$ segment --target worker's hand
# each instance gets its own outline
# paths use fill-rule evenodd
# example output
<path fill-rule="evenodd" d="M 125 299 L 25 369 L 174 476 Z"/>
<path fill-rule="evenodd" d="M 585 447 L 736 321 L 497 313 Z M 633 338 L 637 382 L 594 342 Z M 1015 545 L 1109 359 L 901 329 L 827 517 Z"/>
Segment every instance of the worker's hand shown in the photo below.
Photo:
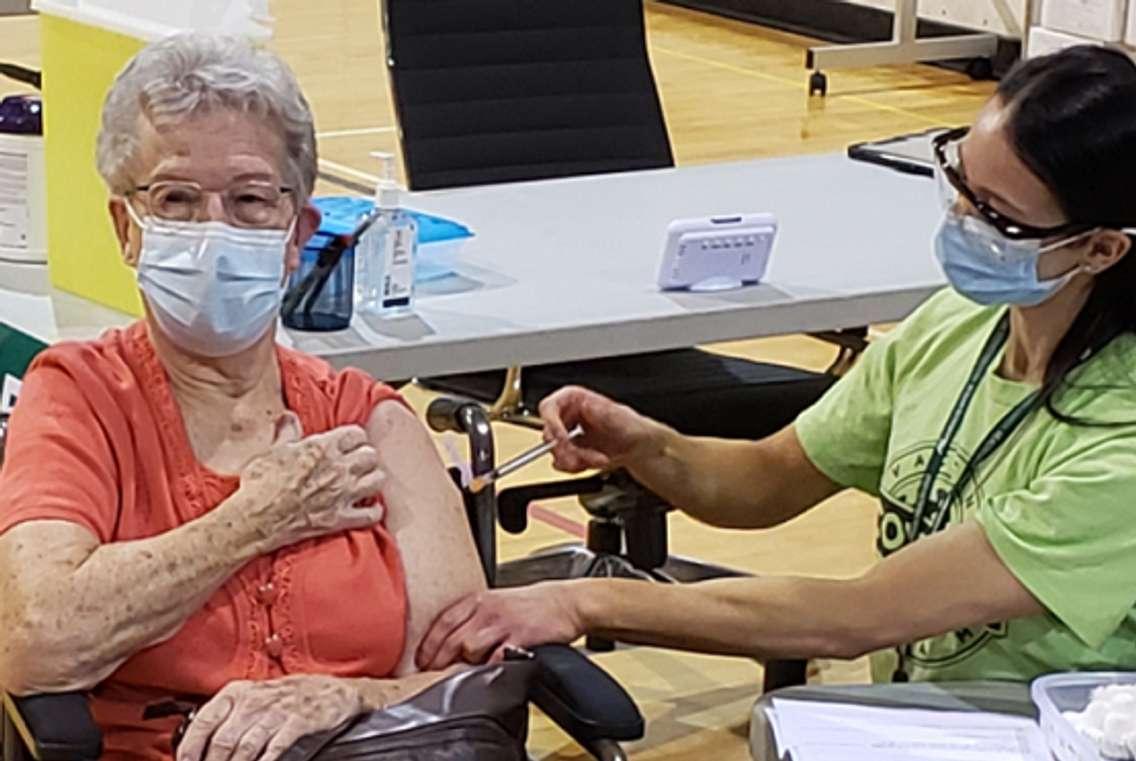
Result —
<path fill-rule="evenodd" d="M 335 728 L 365 711 L 366 704 L 358 688 L 349 681 L 326 676 L 296 675 L 276 680 L 256 682 L 236 681 L 227 685 L 200 710 L 189 726 L 177 750 L 177 761 L 274 761 L 305 735 Z"/>
<path fill-rule="evenodd" d="M 366 433 L 360 426 L 345 426 L 320 434 L 303 437 L 295 414 L 289 413 L 278 422 L 275 442 L 268 452 L 250 461 L 243 470 L 234 519 L 249 527 L 268 552 L 308 539 L 349 530 L 373 526 L 383 518 L 382 507 L 359 507 L 359 503 L 379 495 L 384 483 L 378 453 L 371 445 Z"/>
<path fill-rule="evenodd" d="M 550 643 L 571 643 L 584 634 L 581 614 L 575 601 L 571 582 L 548 582 L 521 588 L 488 591 L 469 596 L 452 605 L 438 617 L 420 644 L 416 659 L 419 670 L 438 671 L 460 662 L 472 664 L 502 661 L 509 647 L 525 648 Z"/>
<path fill-rule="evenodd" d="M 540 404 L 539 411 L 544 423 L 544 440 L 559 442 L 553 452 L 555 468 L 564 472 L 575 473 L 590 469 L 608 470 L 614 468 L 631 466 L 636 459 L 649 456 L 660 449 L 669 429 L 625 406 L 584 388 L 570 386 L 553 393 Z M 578 425 L 584 429 L 584 435 L 574 440 L 569 439 L 569 431 Z"/>

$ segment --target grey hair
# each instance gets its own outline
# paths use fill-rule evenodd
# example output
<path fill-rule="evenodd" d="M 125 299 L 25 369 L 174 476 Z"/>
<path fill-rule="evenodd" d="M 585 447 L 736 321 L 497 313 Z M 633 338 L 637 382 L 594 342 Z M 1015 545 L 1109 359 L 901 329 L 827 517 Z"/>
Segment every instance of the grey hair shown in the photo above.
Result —
<path fill-rule="evenodd" d="M 156 128 L 219 109 L 230 109 L 268 120 L 279 130 L 285 149 L 285 166 L 280 169 L 285 182 L 295 189 L 297 203 L 304 204 L 313 192 L 317 171 L 317 149 L 312 112 L 292 71 L 279 56 L 236 37 L 188 33 L 175 35 L 151 44 L 138 53 L 117 76 L 105 99 L 97 145 L 97 168 L 112 193 L 126 194 L 137 179 L 129 175 L 140 149 L 139 116 L 146 116 Z"/>

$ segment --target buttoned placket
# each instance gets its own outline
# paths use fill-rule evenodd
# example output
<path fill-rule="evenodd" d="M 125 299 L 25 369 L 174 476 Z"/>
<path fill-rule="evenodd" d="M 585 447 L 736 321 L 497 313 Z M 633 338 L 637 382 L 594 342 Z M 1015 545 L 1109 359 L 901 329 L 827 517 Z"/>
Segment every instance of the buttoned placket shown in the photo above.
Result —
<path fill-rule="evenodd" d="M 268 633 L 263 642 L 264 651 L 279 667 L 283 667 L 282 659 L 285 645 L 284 641 L 277 629 L 278 623 L 275 607 L 279 599 L 279 587 L 273 578 L 274 574 L 260 583 L 255 589 L 254 596 L 258 605 L 262 608 L 264 617 L 267 622 L 267 629 Z"/>

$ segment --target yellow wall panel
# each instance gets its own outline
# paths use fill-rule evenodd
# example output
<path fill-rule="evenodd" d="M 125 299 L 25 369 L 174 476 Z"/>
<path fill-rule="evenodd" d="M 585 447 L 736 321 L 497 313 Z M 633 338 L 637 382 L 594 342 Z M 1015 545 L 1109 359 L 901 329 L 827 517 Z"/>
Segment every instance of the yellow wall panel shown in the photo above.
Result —
<path fill-rule="evenodd" d="M 141 315 L 141 306 L 133 274 L 121 261 L 119 248 L 107 211 L 107 189 L 95 169 L 95 146 L 102 105 L 107 89 L 121 68 L 145 44 L 141 40 L 44 13 L 40 18 L 45 112 L 45 156 L 48 203 L 48 257 L 51 280 L 56 287 L 128 313 Z"/>

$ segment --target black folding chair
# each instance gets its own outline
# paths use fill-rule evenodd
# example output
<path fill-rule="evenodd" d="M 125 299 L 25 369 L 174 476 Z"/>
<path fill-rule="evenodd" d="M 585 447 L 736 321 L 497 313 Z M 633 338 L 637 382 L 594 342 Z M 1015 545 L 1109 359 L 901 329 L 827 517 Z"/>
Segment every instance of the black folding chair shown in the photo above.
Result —
<path fill-rule="evenodd" d="M 383 0 L 383 12 L 388 50 L 388 65 L 409 186 L 417 190 L 671 167 L 673 158 L 647 49 L 641 0 L 577 0 L 568 4 L 527 0 Z M 842 347 L 832 373 L 818 373 L 688 349 L 418 379 L 423 386 L 455 397 L 491 405 L 490 418 L 532 426 L 539 401 L 563 385 L 578 384 L 600 392 L 689 434 L 737 438 L 762 438 L 788 424 L 834 382 L 837 369 L 848 363 L 862 344 L 864 331 L 826 335 Z M 687 564 L 685 577 L 700 576 L 694 564 Z M 722 571 L 705 565 L 702 578 Z M 665 523 L 655 525 L 665 546 Z M 535 572 L 519 578 L 527 582 L 540 577 Z"/>

